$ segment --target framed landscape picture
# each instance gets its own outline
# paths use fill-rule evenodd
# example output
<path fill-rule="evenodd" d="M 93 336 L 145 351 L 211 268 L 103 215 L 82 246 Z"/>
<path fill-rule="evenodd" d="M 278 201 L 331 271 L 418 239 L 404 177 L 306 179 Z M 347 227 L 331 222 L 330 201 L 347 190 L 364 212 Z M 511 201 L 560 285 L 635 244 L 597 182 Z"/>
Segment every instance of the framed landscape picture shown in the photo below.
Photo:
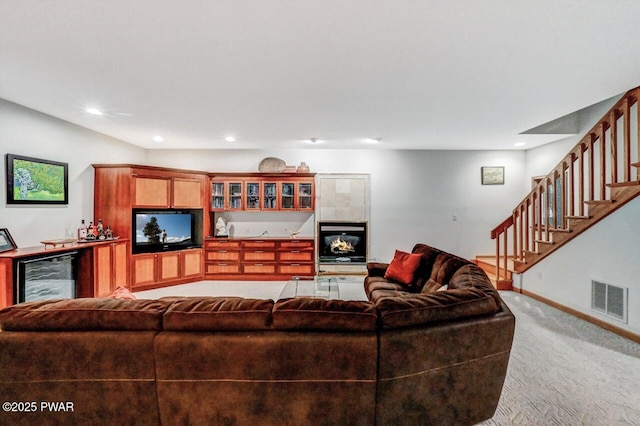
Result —
<path fill-rule="evenodd" d="M 10 154 L 6 154 L 7 204 L 68 204 L 68 164 L 59 162 Z"/>
<path fill-rule="evenodd" d="M 482 166 L 481 169 L 481 181 L 482 185 L 504 185 L 504 166 Z"/>

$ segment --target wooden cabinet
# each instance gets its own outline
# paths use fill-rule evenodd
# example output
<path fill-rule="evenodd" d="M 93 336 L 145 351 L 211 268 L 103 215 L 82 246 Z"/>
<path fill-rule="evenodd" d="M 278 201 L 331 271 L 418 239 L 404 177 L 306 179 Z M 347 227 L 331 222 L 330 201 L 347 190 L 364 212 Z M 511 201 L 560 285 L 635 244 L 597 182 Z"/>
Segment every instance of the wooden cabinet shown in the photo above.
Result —
<path fill-rule="evenodd" d="M 243 174 L 239 175 L 225 174 L 212 177 L 210 186 L 211 190 L 210 210 L 214 212 L 232 211 L 314 211 L 315 188 L 313 174 L 302 174 L 290 173 L 263 176 L 263 174 Z"/>
<path fill-rule="evenodd" d="M 134 237 L 133 211 L 139 209 L 204 209 L 202 224 L 196 224 L 195 245 L 205 239 L 204 250 L 188 250 L 172 252 L 133 254 L 131 246 L 135 241 L 125 247 L 130 264 L 124 272 L 111 276 L 107 273 L 116 255 L 104 249 L 96 263 L 99 270 L 99 284 L 96 291 L 101 294 L 118 285 L 124 275 L 134 290 L 138 290 L 183 283 L 203 279 L 286 279 L 296 275 L 313 275 L 315 271 L 314 243 L 312 239 L 289 240 L 285 239 L 217 239 L 204 237 L 213 234 L 212 223 L 216 212 L 240 211 L 245 212 L 262 212 L 315 211 L 315 173 L 210 173 L 139 165 L 93 164 L 95 170 L 94 191 L 94 223 L 99 217 L 113 229 L 114 235 L 130 238 Z"/>
<path fill-rule="evenodd" d="M 236 240 L 216 239 L 209 239 L 205 241 L 205 277 L 215 275 L 234 275 L 242 273 L 241 264 L 241 242 Z"/>
<path fill-rule="evenodd" d="M 199 280 L 203 278 L 204 271 L 203 266 L 203 249 L 191 249 L 189 250 L 175 251 L 159 253 L 140 254 L 132 256 L 132 288 L 138 290 L 145 288 L 152 288 L 172 284 L 176 284 Z"/>
<path fill-rule="evenodd" d="M 314 241 L 310 239 L 292 239 L 285 241 L 280 241 L 278 251 L 278 260 L 279 266 L 278 273 L 284 275 L 300 276 L 314 275 L 315 271 L 315 266 Z"/>
<path fill-rule="evenodd" d="M 104 223 L 112 228 L 114 235 L 130 239 L 133 235 L 132 210 L 136 208 L 148 208 L 152 209 L 177 208 L 203 209 L 203 213 L 207 210 L 208 191 L 206 187 L 208 180 L 208 175 L 204 172 L 200 173 L 181 170 L 138 165 L 94 164 L 95 173 L 94 186 L 94 207 L 95 223 L 98 218 L 103 219 Z M 211 230 L 209 214 L 203 214 L 203 222 L 200 238 L 210 234 Z"/>
<path fill-rule="evenodd" d="M 133 178 L 134 207 L 182 208 L 201 208 L 202 204 L 204 185 L 204 180 L 195 178 L 172 177 L 160 177 L 139 175 L 135 175 Z"/>
<path fill-rule="evenodd" d="M 277 241 L 273 240 L 246 240 L 242 242 L 242 259 L 243 273 L 248 274 L 261 274 L 271 275 L 276 274 L 277 269 L 276 256 Z"/>
<path fill-rule="evenodd" d="M 280 182 L 280 210 L 285 211 L 314 211 L 314 183 L 312 179 L 291 179 L 289 180 Z"/>
<path fill-rule="evenodd" d="M 242 179 L 222 180 L 214 178 L 211 183 L 211 211 L 238 211 L 243 210 L 244 200 L 244 182 Z"/>
<path fill-rule="evenodd" d="M 211 234 L 211 225 L 207 207 L 209 192 L 207 188 L 209 177 L 208 173 L 150 166 L 121 164 L 94 164 L 95 173 L 94 186 L 94 222 L 99 218 L 113 229 L 114 235 L 129 238 L 134 238 L 133 210 L 138 209 L 177 209 L 202 210 L 202 221 L 196 220 L 193 238 L 194 244 L 202 243 L 204 236 Z M 128 267 L 124 275 L 133 289 L 149 288 L 181 283 L 202 279 L 204 272 L 203 251 L 193 250 L 132 255 L 133 241 L 124 248 L 117 249 L 127 251 Z M 98 293 L 104 293 L 112 284 L 109 280 L 107 269 L 110 260 L 105 249 L 97 261 L 100 268 Z M 117 275 L 115 286 L 119 285 L 122 276 Z"/>
<path fill-rule="evenodd" d="M 203 279 L 204 270 L 203 267 L 203 250 L 187 250 L 180 252 L 180 259 L 181 277 L 185 279 L 194 280 L 199 280 Z"/>
<path fill-rule="evenodd" d="M 96 246 L 93 251 L 94 255 L 94 293 L 95 297 L 102 297 L 107 296 L 113 292 L 118 286 L 129 287 L 129 252 L 128 241 L 122 241 Z"/>
<path fill-rule="evenodd" d="M 308 276 L 314 275 L 315 270 L 314 239 L 218 239 L 212 238 L 205 241 L 205 279 L 232 279 L 244 280 L 248 279 L 265 280 L 285 280 L 297 275 Z"/>
<path fill-rule="evenodd" d="M 74 243 L 59 247 L 47 248 L 40 246 L 21 248 L 0 253 L 0 309 L 14 304 L 16 299 L 14 279 L 17 274 L 17 261 L 44 257 L 72 252 L 77 252 L 76 296 L 80 298 L 108 296 L 118 286 L 129 287 L 129 247 L 130 241 L 126 239 L 120 239 L 116 241 L 104 241 L 92 243 Z"/>
<path fill-rule="evenodd" d="M 265 180 L 248 178 L 245 182 L 245 186 L 246 200 L 244 204 L 244 209 L 248 211 L 275 211 L 279 210 L 278 183 L 277 181 L 269 181 Z"/>
<path fill-rule="evenodd" d="M 140 255 L 136 255 L 132 256 L 132 284 L 131 282 L 132 289 L 136 290 L 140 287 L 145 287 L 156 284 L 158 280 L 157 272 L 158 268 L 157 254 L 144 254 Z"/>

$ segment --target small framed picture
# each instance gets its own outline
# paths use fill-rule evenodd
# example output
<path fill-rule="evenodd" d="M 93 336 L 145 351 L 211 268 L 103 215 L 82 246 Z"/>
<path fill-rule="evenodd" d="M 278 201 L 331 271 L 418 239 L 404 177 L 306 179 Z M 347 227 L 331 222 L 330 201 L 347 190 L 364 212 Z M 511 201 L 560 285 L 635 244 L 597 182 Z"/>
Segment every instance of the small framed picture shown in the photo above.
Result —
<path fill-rule="evenodd" d="M 482 166 L 481 169 L 481 181 L 482 185 L 504 185 L 504 166 Z"/>
<path fill-rule="evenodd" d="M 17 249 L 17 245 L 16 245 L 9 232 L 7 228 L 0 228 L 0 252 L 3 252 Z"/>

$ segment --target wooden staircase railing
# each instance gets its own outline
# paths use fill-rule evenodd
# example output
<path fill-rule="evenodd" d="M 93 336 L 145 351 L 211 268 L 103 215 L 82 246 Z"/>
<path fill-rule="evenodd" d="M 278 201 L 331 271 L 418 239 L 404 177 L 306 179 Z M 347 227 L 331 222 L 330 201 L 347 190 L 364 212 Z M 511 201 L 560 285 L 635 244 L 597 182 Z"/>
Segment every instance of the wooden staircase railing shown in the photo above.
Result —
<path fill-rule="evenodd" d="M 523 272 L 603 218 L 640 194 L 639 172 L 640 164 L 640 110 L 638 101 L 640 97 L 640 86 L 627 92 L 577 144 L 550 173 L 543 177 L 528 195 L 516 206 L 511 215 L 491 231 L 491 238 L 496 240 L 497 281 L 507 276 L 508 267 L 507 259 L 512 259 L 514 272 Z"/>

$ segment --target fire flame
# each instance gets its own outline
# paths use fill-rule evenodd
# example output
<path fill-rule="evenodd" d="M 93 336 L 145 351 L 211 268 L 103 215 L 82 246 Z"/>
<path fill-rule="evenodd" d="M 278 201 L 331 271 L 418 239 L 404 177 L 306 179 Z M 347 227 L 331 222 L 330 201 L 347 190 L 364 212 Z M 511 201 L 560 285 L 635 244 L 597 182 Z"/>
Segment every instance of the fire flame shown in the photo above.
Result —
<path fill-rule="evenodd" d="M 331 242 L 331 251 L 334 252 L 345 252 L 354 251 L 354 248 L 351 243 L 348 242 L 341 239 L 341 237 L 337 237 L 339 238 Z"/>

